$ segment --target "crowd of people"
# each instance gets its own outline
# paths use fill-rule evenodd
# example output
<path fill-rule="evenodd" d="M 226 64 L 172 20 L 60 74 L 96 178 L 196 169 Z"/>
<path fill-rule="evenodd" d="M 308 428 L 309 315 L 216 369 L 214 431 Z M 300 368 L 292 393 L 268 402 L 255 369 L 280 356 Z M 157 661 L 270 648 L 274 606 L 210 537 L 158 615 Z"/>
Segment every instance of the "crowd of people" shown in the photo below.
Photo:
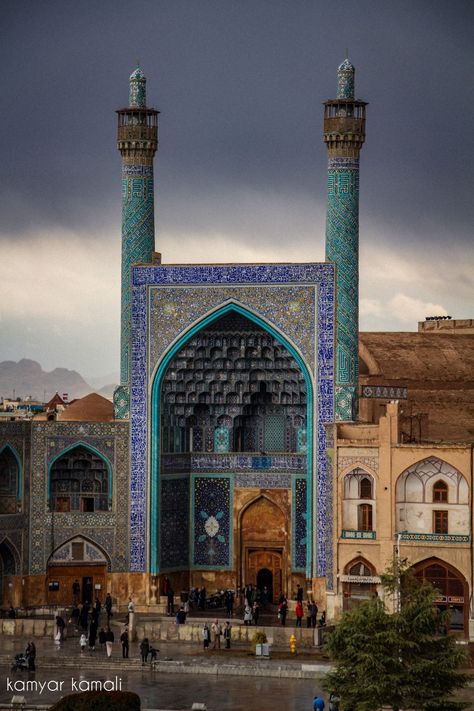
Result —
<path fill-rule="evenodd" d="M 175 615 L 176 625 L 184 624 L 191 609 L 205 611 L 212 601 L 212 607 L 224 607 L 227 620 L 223 622 L 216 618 L 212 624 L 205 622 L 201 632 L 204 651 L 211 649 L 217 650 L 221 648 L 221 640 L 226 649 L 230 649 L 232 636 L 230 619 L 234 617 L 234 605 L 238 604 L 237 615 L 242 608 L 244 625 L 259 625 L 261 613 L 274 614 L 270 590 L 265 586 L 261 589 L 249 584 L 240 590 L 240 596 L 230 589 L 219 591 L 208 599 L 205 587 L 194 587 L 186 594 L 181 596 L 182 601 L 175 614 L 175 598 L 173 589 L 169 579 L 164 577 L 163 593 L 166 597 L 168 615 Z M 68 619 L 68 623 L 79 638 L 80 653 L 94 653 L 98 647 L 108 658 L 112 656 L 115 638 L 111 625 L 113 614 L 113 600 L 108 592 L 103 605 L 97 594 L 93 602 L 83 595 L 81 603 L 81 589 L 77 579 L 72 586 L 73 602 Z M 295 594 L 295 607 L 296 627 L 302 627 L 306 609 L 306 627 L 311 628 L 326 626 L 326 614 L 324 610 L 318 620 L 318 607 L 312 598 L 303 603 L 303 588 L 298 584 Z M 119 638 L 123 659 L 129 658 L 130 637 L 129 626 L 130 618 L 135 609 L 131 596 L 128 602 L 126 618 Z M 146 636 L 140 643 L 139 647 L 142 664 L 155 661 L 159 650 L 154 648 Z M 277 606 L 277 617 L 280 624 L 285 627 L 288 614 L 288 598 L 281 593 Z M 64 641 L 67 625 L 63 616 L 58 614 L 55 621 L 55 642 L 60 644 Z M 36 648 L 33 642 L 29 642 L 25 654 L 29 668 L 35 670 Z M 89 595 L 93 592 L 90 584 Z"/>

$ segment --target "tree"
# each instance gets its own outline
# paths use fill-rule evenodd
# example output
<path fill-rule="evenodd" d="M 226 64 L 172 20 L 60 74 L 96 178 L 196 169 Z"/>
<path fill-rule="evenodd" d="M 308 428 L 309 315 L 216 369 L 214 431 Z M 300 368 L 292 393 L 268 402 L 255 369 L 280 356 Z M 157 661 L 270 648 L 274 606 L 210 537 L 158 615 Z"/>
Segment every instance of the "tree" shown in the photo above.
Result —
<path fill-rule="evenodd" d="M 398 711 L 405 709 L 420 711 L 457 711 L 467 706 L 452 699 L 452 692 L 467 685 L 468 677 L 458 670 L 466 661 L 465 651 L 452 636 L 447 635 L 447 614 L 440 612 L 434 603 L 436 592 L 431 585 L 418 583 L 404 561 L 395 561 L 394 565 L 381 579 L 388 597 L 394 597 L 397 609 L 391 614 L 380 599 L 375 598 L 344 614 L 340 622 L 328 637 L 327 648 L 331 657 L 336 663 L 336 669 L 327 674 L 324 685 L 327 690 L 336 691 L 341 697 L 341 708 L 345 711 L 377 711 L 384 705 Z"/>

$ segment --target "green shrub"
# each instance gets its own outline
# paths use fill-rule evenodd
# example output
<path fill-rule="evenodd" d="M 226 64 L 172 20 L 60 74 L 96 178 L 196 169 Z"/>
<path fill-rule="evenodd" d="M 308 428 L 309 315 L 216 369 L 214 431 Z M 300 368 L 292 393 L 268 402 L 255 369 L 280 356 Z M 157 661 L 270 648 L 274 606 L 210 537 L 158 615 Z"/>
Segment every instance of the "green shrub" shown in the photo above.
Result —
<path fill-rule="evenodd" d="M 125 691 L 87 691 L 82 693 L 71 694 L 60 699 L 57 703 L 50 707 L 50 711 L 90 711 L 91 708 L 95 711 L 140 711 L 140 698 L 136 693 Z"/>
<path fill-rule="evenodd" d="M 258 644 L 262 644 L 267 643 L 267 638 L 266 633 L 262 630 L 257 630 L 254 634 L 252 638 L 252 647 L 254 654 L 256 651 L 256 645 Z"/>

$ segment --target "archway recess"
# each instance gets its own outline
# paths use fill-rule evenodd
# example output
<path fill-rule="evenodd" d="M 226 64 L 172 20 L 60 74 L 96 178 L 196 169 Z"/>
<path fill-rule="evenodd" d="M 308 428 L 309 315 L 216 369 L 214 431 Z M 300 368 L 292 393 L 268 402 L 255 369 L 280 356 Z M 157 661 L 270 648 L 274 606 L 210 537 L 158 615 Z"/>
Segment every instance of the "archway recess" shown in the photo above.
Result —
<path fill-rule="evenodd" d="M 250 584 L 255 587 L 259 587 L 259 578 L 271 578 L 270 600 L 277 601 L 282 591 L 287 595 L 289 583 L 288 573 L 291 563 L 289 547 L 288 524 L 290 514 L 289 507 L 285 511 L 271 499 L 269 495 L 263 495 L 250 502 L 241 513 L 240 518 L 239 533 L 240 539 L 239 552 L 241 575 L 238 584 L 245 586 Z M 261 571 L 268 570 L 269 575 L 265 576 Z"/>
<path fill-rule="evenodd" d="M 430 583 L 437 590 L 436 605 L 442 611 L 449 610 L 450 616 L 448 630 L 455 634 L 468 635 L 469 589 L 468 583 L 462 574 L 453 566 L 437 558 L 433 557 L 419 562 L 413 566 L 416 578 L 421 581 Z"/>
<path fill-rule="evenodd" d="M 237 303 L 228 303 L 200 321 L 182 335 L 164 357 L 156 371 L 151 392 L 152 425 L 151 438 L 150 557 L 151 573 L 163 569 L 164 540 L 168 534 L 162 524 L 164 516 L 173 521 L 160 506 L 163 482 L 180 475 L 182 493 L 187 489 L 182 477 L 193 474 L 196 468 L 211 475 L 218 473 L 233 477 L 236 473 L 236 455 L 240 456 L 239 465 L 248 460 L 248 468 L 269 470 L 274 458 L 299 453 L 303 466 L 301 473 L 311 483 L 313 451 L 313 383 L 307 367 L 297 349 L 273 326 Z M 307 535 L 306 572 L 310 576 L 311 546 L 312 535 Z M 307 485 L 306 519 L 311 522 L 311 485 Z M 194 557 L 197 546 L 194 541 Z"/>

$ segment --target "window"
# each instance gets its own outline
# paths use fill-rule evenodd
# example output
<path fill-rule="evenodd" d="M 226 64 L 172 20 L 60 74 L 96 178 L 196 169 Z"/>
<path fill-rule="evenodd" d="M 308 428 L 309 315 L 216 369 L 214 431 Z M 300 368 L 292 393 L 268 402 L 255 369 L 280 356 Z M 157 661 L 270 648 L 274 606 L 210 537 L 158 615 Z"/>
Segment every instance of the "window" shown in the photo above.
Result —
<path fill-rule="evenodd" d="M 84 560 L 84 543 L 82 542 L 72 542 L 71 546 L 72 552 L 72 559 L 75 560 Z"/>
<path fill-rule="evenodd" d="M 81 497 L 80 508 L 81 512 L 94 512 L 94 498 L 92 497 Z"/>
<path fill-rule="evenodd" d="M 110 502 L 109 471 L 106 463 L 101 456 L 81 445 L 79 445 L 65 453 L 52 464 L 50 478 L 51 487 L 50 502 L 51 510 L 66 512 L 71 511 L 92 512 L 105 511 L 109 510 Z"/>
<path fill-rule="evenodd" d="M 69 512 L 70 510 L 70 498 L 68 497 L 62 497 L 58 496 L 56 499 L 56 511 L 61 512 Z"/>
<path fill-rule="evenodd" d="M 370 479 L 365 476 L 360 482 L 360 499 L 372 499 L 372 483 Z"/>
<path fill-rule="evenodd" d="M 433 532 L 440 534 L 448 534 L 448 511 L 439 511 L 435 510 L 433 513 Z"/>
<path fill-rule="evenodd" d="M 433 502 L 439 502 L 448 503 L 448 488 L 447 484 L 443 481 L 439 480 L 434 484 L 433 489 Z"/>
<path fill-rule="evenodd" d="M 368 504 L 362 504 L 358 506 L 358 530 L 363 531 L 373 531 L 372 512 L 372 505 Z"/>

